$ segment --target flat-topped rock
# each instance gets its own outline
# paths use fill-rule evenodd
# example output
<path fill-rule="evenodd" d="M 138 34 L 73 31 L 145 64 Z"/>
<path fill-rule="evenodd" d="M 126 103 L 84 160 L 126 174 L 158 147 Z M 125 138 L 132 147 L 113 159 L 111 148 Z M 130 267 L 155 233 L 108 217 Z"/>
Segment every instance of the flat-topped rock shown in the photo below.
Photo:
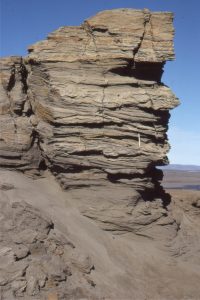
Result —
<path fill-rule="evenodd" d="M 70 62 L 81 61 L 100 62 L 118 60 L 133 60 L 136 62 L 150 62 L 154 63 L 163 62 L 174 58 L 173 39 L 174 31 L 172 23 L 173 17 L 172 13 L 167 13 L 160 12 L 154 13 L 146 9 L 142 10 L 126 9 L 115 9 L 101 12 L 85 21 L 81 26 L 77 27 L 62 27 L 57 30 L 48 36 L 48 40 L 40 42 L 28 48 L 31 53 L 29 57 L 33 59 L 55 61 L 65 61 Z M 59 48 L 60 52 L 55 50 Z"/>
<path fill-rule="evenodd" d="M 1 116 L 0 164 L 5 167 L 19 169 L 30 174 L 38 174 L 47 168 L 51 171 L 64 189 L 86 189 L 90 194 L 91 188 L 99 197 L 103 196 L 109 208 L 111 203 L 116 205 L 116 211 L 126 215 L 126 205 L 136 207 L 138 202 L 151 201 L 158 201 L 160 208 L 159 218 L 163 216 L 162 205 L 169 203 L 169 198 L 164 192 L 159 182 L 162 178 L 162 171 L 155 168 L 168 162 L 166 155 L 169 149 L 166 132 L 168 128 L 169 110 L 178 105 L 178 100 L 167 86 L 161 82 L 164 63 L 174 58 L 173 41 L 173 17 L 171 13 L 159 12 L 155 13 L 148 10 L 119 9 L 108 11 L 103 11 L 83 22 L 81 26 L 64 26 L 50 34 L 47 39 L 29 47 L 29 55 L 24 58 L 14 57 L 2 59 Z M 97 200 L 96 210 L 87 212 L 87 205 L 83 210 L 85 215 L 100 220 L 106 214 Z M 129 222 L 136 216 L 132 210 Z M 134 192 L 139 194 L 136 202 Z M 123 197 L 121 192 L 116 193 L 113 191 L 123 191 Z M 120 205 L 123 198 L 125 205 Z M 124 228 L 134 227 L 123 225 Z"/>

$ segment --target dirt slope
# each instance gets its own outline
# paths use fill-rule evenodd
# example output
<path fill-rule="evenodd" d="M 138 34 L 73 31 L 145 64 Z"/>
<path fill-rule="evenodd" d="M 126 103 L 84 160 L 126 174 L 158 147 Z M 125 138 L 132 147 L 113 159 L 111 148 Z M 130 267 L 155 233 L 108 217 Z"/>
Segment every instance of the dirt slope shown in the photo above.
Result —
<path fill-rule="evenodd" d="M 27 288 L 22 293 L 25 299 L 43 299 L 52 293 L 58 297 L 65 295 L 58 299 L 125 299 L 129 300 L 136 299 L 198 299 L 200 292 L 199 282 L 200 278 L 200 267 L 199 260 L 200 246 L 199 239 L 200 235 L 199 224 L 199 195 L 197 191 L 192 201 L 182 202 L 181 195 L 175 195 L 170 208 L 179 226 L 178 234 L 170 240 L 169 238 L 155 239 L 133 233 L 117 234 L 101 229 L 95 221 L 83 216 L 78 208 L 81 203 L 69 192 L 63 192 L 52 175 L 46 173 L 44 178 L 34 180 L 19 173 L 1 170 L 0 175 L 1 197 L 0 204 L 24 201 L 32 206 L 48 219 L 52 220 L 54 227 L 60 239 L 66 239 L 75 246 L 74 254 L 68 255 L 69 266 L 74 261 L 80 268 L 72 270 L 72 275 L 69 275 L 59 291 L 56 285 L 50 290 L 46 287 L 41 287 L 35 295 L 27 295 Z M 87 258 L 89 258 L 90 266 L 95 268 L 86 272 L 81 266 L 87 266 Z M 1 287 L 2 299 L 9 299 L 4 296 L 5 285 Z M 33 262 L 34 258 L 32 253 L 28 256 Z M 71 296 L 65 296 L 70 289 Z M 74 289 L 70 288 L 72 281 Z M 18 299 L 16 293 L 13 299 Z M 83 291 L 78 294 L 77 289 Z M 4 214 L 3 208 L 0 215 Z M 1 248 L 4 246 L 1 241 Z M 82 198 L 83 202 L 87 200 Z M 1 276 L 3 271 L 1 267 Z"/>

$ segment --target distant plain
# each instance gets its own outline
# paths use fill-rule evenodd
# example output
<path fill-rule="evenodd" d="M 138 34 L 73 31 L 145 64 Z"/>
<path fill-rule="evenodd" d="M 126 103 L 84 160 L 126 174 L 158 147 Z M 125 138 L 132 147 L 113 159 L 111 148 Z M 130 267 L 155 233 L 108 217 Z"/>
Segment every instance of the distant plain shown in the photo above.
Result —
<path fill-rule="evenodd" d="M 200 191 L 200 171 L 194 171 L 188 170 L 190 171 L 180 170 L 164 170 L 164 176 L 162 184 L 167 189 L 177 189 L 192 190 L 196 190 Z"/>

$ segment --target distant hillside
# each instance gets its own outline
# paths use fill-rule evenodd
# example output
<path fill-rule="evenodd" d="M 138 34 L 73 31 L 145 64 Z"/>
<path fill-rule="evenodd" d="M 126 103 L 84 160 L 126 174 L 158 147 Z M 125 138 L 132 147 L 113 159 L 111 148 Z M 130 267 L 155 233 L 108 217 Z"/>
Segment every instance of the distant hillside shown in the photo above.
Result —
<path fill-rule="evenodd" d="M 200 171 L 200 166 L 194 165 L 187 165 L 175 164 L 171 164 L 163 167 L 161 167 L 161 169 L 166 170 L 184 171 Z"/>

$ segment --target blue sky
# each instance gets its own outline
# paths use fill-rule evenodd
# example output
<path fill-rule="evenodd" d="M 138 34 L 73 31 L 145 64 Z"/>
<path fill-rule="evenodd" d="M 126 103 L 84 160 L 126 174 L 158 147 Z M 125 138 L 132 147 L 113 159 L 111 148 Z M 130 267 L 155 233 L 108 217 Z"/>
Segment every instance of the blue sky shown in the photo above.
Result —
<path fill-rule="evenodd" d="M 175 43 L 176 60 L 173 62 L 168 62 L 165 67 L 165 73 L 163 77 L 163 82 L 172 88 L 173 92 L 181 99 L 181 105 L 171 113 L 169 136 L 171 148 L 169 155 L 170 163 L 191 164 L 200 165 L 200 99 L 199 95 L 200 81 L 200 66 L 199 62 L 200 44 L 200 29 L 199 22 L 200 0 L 92 0 L 75 0 L 71 1 L 63 0 L 0 0 L 0 56 L 17 55 L 25 55 L 27 46 L 45 38 L 47 34 L 61 26 L 70 25 L 79 25 L 85 19 L 95 14 L 101 10 L 124 7 L 141 9 L 146 8 L 156 11 L 171 11 L 175 13 L 174 25 L 176 30 Z"/>

